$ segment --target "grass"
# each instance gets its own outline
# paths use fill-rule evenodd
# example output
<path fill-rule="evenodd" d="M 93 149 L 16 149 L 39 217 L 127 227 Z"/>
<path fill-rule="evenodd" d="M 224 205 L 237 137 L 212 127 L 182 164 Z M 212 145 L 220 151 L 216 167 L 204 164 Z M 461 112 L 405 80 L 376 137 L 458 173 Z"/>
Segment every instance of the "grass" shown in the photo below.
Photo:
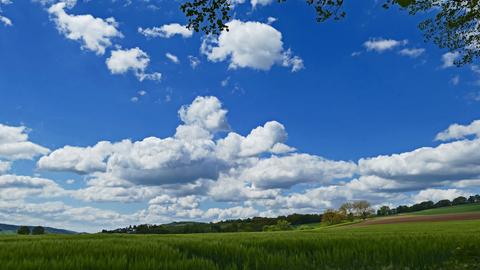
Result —
<path fill-rule="evenodd" d="M 36 236 L 0 236 L 0 269 L 5 270 L 52 270 L 67 269 L 71 270 L 162 269 L 289 269 L 431 269 L 480 269 L 480 220 L 473 221 L 377 225 L 361 227 L 343 226 L 310 230 L 281 232 L 205 234 L 183 235 L 87 235 L 65 236 L 54 235 Z"/>
<path fill-rule="evenodd" d="M 415 212 L 409 213 L 407 214 L 416 215 L 428 215 L 449 214 L 460 213 L 473 212 L 480 211 L 480 203 L 477 203 L 473 204 L 469 204 L 446 207 L 431 209 Z"/>

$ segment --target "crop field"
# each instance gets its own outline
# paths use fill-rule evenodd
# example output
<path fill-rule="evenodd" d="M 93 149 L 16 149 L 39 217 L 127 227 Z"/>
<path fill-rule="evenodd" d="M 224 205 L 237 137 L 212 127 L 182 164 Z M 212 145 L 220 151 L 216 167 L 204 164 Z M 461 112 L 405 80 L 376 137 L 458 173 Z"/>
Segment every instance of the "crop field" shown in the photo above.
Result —
<path fill-rule="evenodd" d="M 136 269 L 308 269 L 480 269 L 480 219 L 471 221 L 452 221 L 446 222 L 375 225 L 359 227 L 351 226 L 343 226 L 300 231 L 249 233 L 192 234 L 188 235 L 133 235 L 103 234 L 65 236 L 55 235 L 33 236 L 0 236 L 0 265 L 2 270 L 30 269 L 34 270 L 56 270 L 60 269 L 79 270 Z"/>
<path fill-rule="evenodd" d="M 480 212 L 463 212 L 461 213 L 442 214 L 436 215 L 431 214 L 425 215 L 400 215 L 384 217 L 372 219 L 365 222 L 359 223 L 355 225 L 362 226 L 384 224 L 409 223 L 414 222 L 432 222 L 455 221 L 476 220 L 480 219 Z"/>
<path fill-rule="evenodd" d="M 447 207 L 438 208 L 425 210 L 411 213 L 411 214 L 416 215 L 433 215 L 446 214 L 461 213 L 476 212 L 480 212 L 480 203 L 474 203 L 476 204 L 471 204 L 459 205 Z"/>

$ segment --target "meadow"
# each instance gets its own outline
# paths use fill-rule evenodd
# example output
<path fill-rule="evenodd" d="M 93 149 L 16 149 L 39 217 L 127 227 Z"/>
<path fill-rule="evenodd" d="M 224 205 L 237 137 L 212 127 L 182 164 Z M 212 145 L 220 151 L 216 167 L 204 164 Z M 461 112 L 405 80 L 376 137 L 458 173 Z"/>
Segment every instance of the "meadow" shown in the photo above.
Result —
<path fill-rule="evenodd" d="M 19 236 L 0 236 L 0 269 L 5 270 L 29 269 L 34 270 L 50 270 L 67 269 L 71 270 L 144 269 L 286 269 L 470 269 L 480 269 L 480 220 L 425 223 L 413 223 L 361 226 L 341 226 L 283 232 L 233 233 L 174 235 L 139 235 L 115 234 Z"/>

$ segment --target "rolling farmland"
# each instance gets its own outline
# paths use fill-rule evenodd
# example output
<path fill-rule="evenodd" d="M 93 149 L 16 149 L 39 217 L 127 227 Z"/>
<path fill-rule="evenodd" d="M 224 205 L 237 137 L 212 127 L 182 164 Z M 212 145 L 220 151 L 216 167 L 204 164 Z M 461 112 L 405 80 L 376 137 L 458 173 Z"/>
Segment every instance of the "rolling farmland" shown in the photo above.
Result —
<path fill-rule="evenodd" d="M 55 235 L 35 236 L 0 236 L 0 264 L 5 270 L 30 269 L 79 269 L 103 270 L 108 269 L 346 269 L 479 269 L 480 262 L 480 220 L 467 220 L 469 221 L 427 222 L 375 225 L 358 227 L 354 226 L 324 227 L 312 230 L 280 232 L 202 234 L 178 235 L 135 235 L 103 234 L 64 236 Z"/>

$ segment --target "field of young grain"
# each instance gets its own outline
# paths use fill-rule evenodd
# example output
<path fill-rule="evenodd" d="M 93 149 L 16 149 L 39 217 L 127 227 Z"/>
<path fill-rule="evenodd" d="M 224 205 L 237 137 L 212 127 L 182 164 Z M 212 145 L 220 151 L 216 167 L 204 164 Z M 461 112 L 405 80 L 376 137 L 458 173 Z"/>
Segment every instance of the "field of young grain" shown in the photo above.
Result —
<path fill-rule="evenodd" d="M 479 212 L 480 210 L 480 203 L 476 203 L 474 204 L 470 204 L 458 205 L 454 206 L 437 208 L 420 211 L 411 213 L 409 214 L 416 215 L 429 215 L 450 214 L 464 213 L 471 212 Z"/>
<path fill-rule="evenodd" d="M 49 235 L 41 236 L 0 236 L 0 269 L 5 270 L 27 269 L 36 270 L 50 270 L 67 269 L 71 270 L 146 269 L 286 269 L 469 269 L 480 269 L 480 220 L 468 221 L 378 225 L 354 227 L 349 226 L 302 231 L 250 233 L 200 234 L 190 235 L 88 235 L 66 236 Z"/>

